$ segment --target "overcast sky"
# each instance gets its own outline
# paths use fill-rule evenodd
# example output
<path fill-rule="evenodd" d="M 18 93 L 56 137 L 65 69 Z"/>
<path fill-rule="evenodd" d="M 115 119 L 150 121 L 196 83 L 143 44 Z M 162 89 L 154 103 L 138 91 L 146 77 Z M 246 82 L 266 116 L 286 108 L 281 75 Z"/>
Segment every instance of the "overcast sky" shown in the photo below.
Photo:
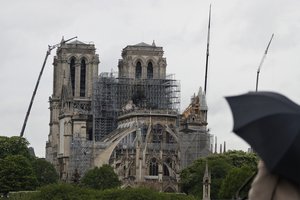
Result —
<path fill-rule="evenodd" d="M 191 96 L 198 91 L 199 87 L 204 85 L 206 42 L 209 4 L 212 4 L 210 59 L 208 78 L 207 101 L 209 109 L 208 114 L 208 126 L 212 134 L 218 137 L 218 142 L 226 141 L 228 149 L 239 149 L 246 150 L 249 146 L 231 132 L 233 125 L 232 116 L 224 96 L 241 94 L 255 89 L 256 73 L 259 64 L 272 33 L 275 35 L 264 63 L 260 75 L 259 90 L 269 90 L 279 92 L 286 95 L 294 101 L 300 104 L 300 1 L 296 0 L 221 0 L 217 1 L 193 0 L 89 0 L 82 1 L 68 0 L 33 0 L 19 1 L 12 0 L 0 2 L 0 58 L 0 78 L 1 106 L 0 135 L 12 136 L 19 135 L 34 87 L 44 59 L 48 45 L 53 45 L 60 42 L 62 35 L 67 39 L 76 35 L 81 42 L 94 42 L 100 58 L 99 72 L 117 71 L 117 63 L 121 56 L 121 50 L 128 45 L 132 45 L 142 42 L 151 44 L 154 39 L 156 44 L 163 47 L 167 61 L 167 73 L 174 74 L 181 83 L 181 110 L 188 106 Z M 48 60 L 32 109 L 25 132 L 25 136 L 34 148 L 37 155 L 41 157 L 45 157 L 45 145 L 49 132 L 49 119 L 50 115 L 48 99 L 52 93 L 53 57 L 57 51 L 53 50 Z"/>

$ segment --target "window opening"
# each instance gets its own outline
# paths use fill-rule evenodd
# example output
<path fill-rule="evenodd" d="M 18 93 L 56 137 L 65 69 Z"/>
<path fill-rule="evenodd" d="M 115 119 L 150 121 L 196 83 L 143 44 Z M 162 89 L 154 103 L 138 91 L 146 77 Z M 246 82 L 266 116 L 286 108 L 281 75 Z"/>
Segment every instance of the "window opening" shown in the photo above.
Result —
<path fill-rule="evenodd" d="M 136 78 L 140 79 L 142 74 L 142 70 L 141 63 L 138 61 L 136 65 L 136 75 L 135 73 L 136 77 Z"/>
<path fill-rule="evenodd" d="M 74 97 L 75 89 L 75 58 L 72 58 L 70 64 L 70 75 L 72 90 L 72 94 Z"/>
<path fill-rule="evenodd" d="M 86 63 L 84 59 L 82 59 L 81 62 L 80 78 L 80 97 L 84 97 L 85 96 L 86 84 Z"/>
<path fill-rule="evenodd" d="M 152 62 L 150 62 L 148 63 L 147 72 L 147 78 L 149 79 L 153 79 L 153 66 Z"/>

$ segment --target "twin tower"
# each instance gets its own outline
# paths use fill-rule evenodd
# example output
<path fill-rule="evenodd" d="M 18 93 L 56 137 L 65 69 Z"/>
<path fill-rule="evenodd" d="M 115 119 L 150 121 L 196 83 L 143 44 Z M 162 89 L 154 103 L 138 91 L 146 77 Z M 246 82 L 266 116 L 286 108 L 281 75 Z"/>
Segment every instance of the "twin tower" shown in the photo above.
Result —
<path fill-rule="evenodd" d="M 166 74 L 166 60 L 163 56 L 163 49 L 153 44 L 141 43 L 125 47 L 122 52 L 122 58 L 118 63 L 118 73 L 104 73 L 98 74 L 98 66 L 100 62 L 94 45 L 77 41 L 62 44 L 57 50 L 57 54 L 54 58 L 53 93 L 49 99 L 50 107 L 50 131 L 48 140 L 46 144 L 46 159 L 52 163 L 60 175 L 60 179 L 69 182 L 78 182 L 86 171 L 94 167 L 108 164 L 112 166 L 122 182 L 124 187 L 147 186 L 160 191 L 175 192 L 179 191 L 178 185 L 180 170 L 192 163 L 195 159 L 210 154 L 211 136 L 208 132 L 206 119 L 207 111 L 205 96 L 200 88 L 199 93 L 193 95 L 189 107 L 181 114 L 179 113 L 180 105 L 180 86 L 179 81 L 175 80 L 174 76 Z"/>

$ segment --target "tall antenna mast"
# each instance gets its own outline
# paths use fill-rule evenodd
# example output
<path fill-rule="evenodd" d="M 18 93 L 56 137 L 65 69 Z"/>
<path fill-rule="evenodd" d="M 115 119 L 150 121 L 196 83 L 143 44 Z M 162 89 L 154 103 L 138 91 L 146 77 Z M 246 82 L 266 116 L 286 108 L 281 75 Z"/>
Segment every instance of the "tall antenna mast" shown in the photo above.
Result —
<path fill-rule="evenodd" d="M 205 77 L 204 92 L 206 96 L 207 90 L 207 75 L 208 69 L 209 53 L 209 48 L 210 34 L 210 30 L 211 14 L 211 5 L 210 3 L 209 12 L 209 16 L 208 29 L 207 42 L 206 57 L 206 64 L 205 73 Z"/>
<path fill-rule="evenodd" d="M 273 33 L 269 42 L 262 58 L 257 71 L 256 84 L 256 92 L 258 91 L 258 87 L 259 75 L 261 68 L 265 59 L 270 45 L 274 36 L 274 33 Z"/>

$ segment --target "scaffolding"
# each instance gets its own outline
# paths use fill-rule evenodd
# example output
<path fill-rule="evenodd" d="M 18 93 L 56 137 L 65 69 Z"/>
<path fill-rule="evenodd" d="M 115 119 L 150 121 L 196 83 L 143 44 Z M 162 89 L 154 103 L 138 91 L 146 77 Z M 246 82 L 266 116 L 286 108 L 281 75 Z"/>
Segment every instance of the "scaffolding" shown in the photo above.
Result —
<path fill-rule="evenodd" d="M 117 117 L 126 109 L 126 105 L 131 104 L 135 109 L 160 110 L 167 110 L 174 111 L 178 113 L 180 108 L 180 82 L 174 79 L 174 75 L 169 75 L 164 79 L 142 79 L 118 78 L 116 74 L 112 73 L 101 73 L 94 83 L 93 102 L 92 110 L 93 108 L 93 114 L 94 126 L 93 133 L 95 141 L 100 141 L 117 127 Z"/>
<path fill-rule="evenodd" d="M 93 102 L 92 107 L 94 124 L 93 133 L 93 137 L 96 141 L 100 141 L 104 136 L 111 132 L 116 128 L 117 124 L 116 125 L 117 111 L 116 97 L 117 89 L 117 80 L 112 73 L 103 73 L 94 81 Z"/>
<path fill-rule="evenodd" d="M 72 139 L 71 144 L 71 148 L 69 160 L 68 176 L 68 180 L 72 181 L 70 182 L 78 183 L 78 182 L 83 175 L 90 169 L 92 165 L 93 153 L 93 141 L 83 138 L 76 136 L 75 135 Z"/>
<path fill-rule="evenodd" d="M 212 151 L 211 152 L 211 147 L 213 136 L 209 132 L 207 128 L 207 106 L 205 96 L 202 92 L 202 88 L 200 88 L 197 97 L 195 94 L 192 96 L 190 105 L 186 108 L 182 115 L 181 122 L 180 120 L 181 127 L 180 136 L 181 146 L 182 160 L 181 158 L 182 164 L 181 162 L 183 168 L 191 164 L 195 160 L 201 157 L 205 157 L 209 155 Z"/>
<path fill-rule="evenodd" d="M 186 134 L 187 133 L 181 133 L 180 139 L 181 147 L 182 158 L 181 162 L 181 167 L 184 168 L 193 163 L 193 161 L 201 157 L 205 157 L 211 154 L 211 144 L 213 139 L 213 135 L 209 134 L 207 130 L 203 127 L 202 130 L 192 131 Z"/>

